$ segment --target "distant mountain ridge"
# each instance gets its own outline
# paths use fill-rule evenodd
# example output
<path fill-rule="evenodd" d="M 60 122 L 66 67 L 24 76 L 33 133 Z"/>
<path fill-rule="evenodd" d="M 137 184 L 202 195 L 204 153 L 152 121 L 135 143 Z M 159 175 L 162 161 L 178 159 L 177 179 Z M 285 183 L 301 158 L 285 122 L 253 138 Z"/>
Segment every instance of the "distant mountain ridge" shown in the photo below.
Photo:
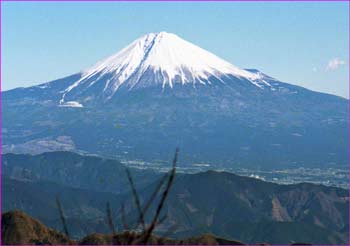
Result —
<path fill-rule="evenodd" d="M 174 227 L 171 237 L 181 238 L 211 233 L 229 240 L 235 239 L 248 243 L 266 242 L 276 244 L 287 244 L 292 242 L 301 242 L 319 244 L 343 244 L 348 243 L 349 190 L 305 183 L 292 185 L 280 185 L 224 172 L 209 171 L 195 174 L 178 174 L 175 178 L 175 182 L 171 189 L 162 214 L 166 219 L 156 231 L 160 235 Z M 56 214 L 55 195 L 59 196 L 66 215 L 71 233 L 77 237 L 81 237 L 92 232 L 105 233 L 109 231 L 106 221 L 106 203 L 110 202 L 117 228 L 123 228 L 119 211 L 122 203 L 125 204 L 125 211 L 128 224 L 132 225 L 138 216 L 129 185 L 122 186 L 123 190 L 117 194 L 105 191 L 112 190 L 117 185 L 108 182 L 105 186 L 98 191 L 93 187 L 83 189 L 70 187 L 66 181 L 58 179 L 54 176 L 43 177 L 39 180 L 29 178 L 21 179 L 17 176 L 8 177 L 3 176 L 3 207 L 3 211 L 19 209 L 39 219 L 48 225 L 57 229 L 61 229 L 58 210 Z M 159 182 L 159 176 L 148 183 L 140 184 L 136 187 L 142 204 L 146 202 Z M 28 161 L 28 155 L 23 155 L 21 159 L 22 164 L 8 161 L 14 171 Z M 147 213 L 145 220 L 148 221 L 156 209 L 154 204 Z M 117 169 L 113 171 L 120 179 L 125 176 L 124 170 Z M 36 161 L 44 160 L 42 167 L 47 164 L 47 160 L 36 158 Z M 105 173 L 105 166 L 101 165 L 101 173 Z M 5 168 L 4 176 L 10 174 Z M 43 178 L 51 178 L 51 181 Z"/>
<path fill-rule="evenodd" d="M 125 175 L 125 166 L 116 160 L 102 158 L 94 156 L 87 156 L 81 155 L 71 152 L 48 152 L 38 155 L 24 155 L 6 154 L 2 156 L 2 172 L 5 176 L 21 181 L 48 181 L 63 184 L 61 185 L 82 189 L 109 192 L 116 194 L 123 192 L 130 186 Z M 130 168 L 130 171 L 135 178 L 135 186 L 144 186 L 153 182 L 160 177 L 160 173 L 150 170 L 141 170 Z"/>
<path fill-rule="evenodd" d="M 289 243 L 287 239 L 291 235 L 283 231 L 284 229 L 298 231 L 297 227 L 312 231 L 312 227 L 318 227 L 339 232 L 348 225 L 349 192 L 346 190 L 305 183 L 290 185 L 279 185 L 259 180 L 235 175 L 231 173 L 210 171 L 202 173 L 178 177 L 167 204 L 170 218 L 174 224 L 181 224 L 184 232 L 178 235 L 186 235 L 186 231 L 196 230 L 196 225 L 203 225 L 198 231 L 211 231 L 218 235 L 229 238 L 236 238 L 245 242 L 254 243 L 265 240 L 270 243 L 279 244 L 284 239 L 283 243 Z M 306 233 L 303 239 L 299 230 L 297 240 L 312 243 L 322 243 L 321 241 L 327 239 L 311 239 L 311 233 Z M 264 225 L 276 233 L 269 233 L 268 240 L 262 232 Z M 288 240 L 294 240 L 291 236 Z M 280 226 L 280 230 L 275 229 Z"/>

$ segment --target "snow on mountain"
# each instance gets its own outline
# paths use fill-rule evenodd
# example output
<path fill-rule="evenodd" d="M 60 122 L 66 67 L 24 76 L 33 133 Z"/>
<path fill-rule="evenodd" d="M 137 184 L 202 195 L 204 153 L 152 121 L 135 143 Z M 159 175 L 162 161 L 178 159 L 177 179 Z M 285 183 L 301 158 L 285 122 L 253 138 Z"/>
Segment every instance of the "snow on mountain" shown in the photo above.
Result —
<path fill-rule="evenodd" d="M 275 79 L 255 69 L 240 69 L 204 50 L 179 38 L 174 34 L 161 33 L 147 35 L 137 40 L 119 52 L 84 71 L 42 84 L 26 88 L 18 88 L 3 93 L 2 102 L 4 106 L 3 119 L 4 149 L 11 152 L 29 153 L 42 150 L 43 142 L 53 150 L 65 150 L 64 146 L 56 143 L 57 136 L 69 136 L 75 150 L 85 153 L 92 153 L 130 161 L 138 159 L 151 163 L 155 160 L 167 160 L 174 146 L 179 146 L 186 150 L 186 159 L 183 164 L 209 163 L 214 168 L 244 168 L 248 167 L 261 168 L 294 168 L 296 164 L 306 167 L 334 166 L 343 167 L 347 165 L 347 134 L 348 118 L 347 110 L 348 100 L 327 94 L 316 92 Z"/>
<path fill-rule="evenodd" d="M 63 102 L 58 106 L 63 107 L 68 107 L 81 108 L 84 106 L 78 102 L 74 101 L 66 101 L 68 102 Z"/>
<path fill-rule="evenodd" d="M 182 39 L 174 34 L 163 32 L 158 33 L 150 33 L 136 40 L 122 50 L 82 72 L 82 77 L 65 89 L 62 97 L 61 104 L 65 103 L 65 96 L 75 90 L 87 89 L 97 83 L 103 83 L 103 91 L 110 99 L 122 85 L 126 85 L 130 90 L 136 86 L 141 87 L 150 85 L 159 84 L 163 87 L 168 86 L 172 88 L 175 83 L 188 84 L 210 84 L 209 77 L 214 77 L 220 81 L 223 76 L 232 76 L 245 79 L 262 89 L 261 83 L 270 86 L 267 82 L 262 81 L 260 74 L 241 69 L 205 50 L 193 44 Z"/>

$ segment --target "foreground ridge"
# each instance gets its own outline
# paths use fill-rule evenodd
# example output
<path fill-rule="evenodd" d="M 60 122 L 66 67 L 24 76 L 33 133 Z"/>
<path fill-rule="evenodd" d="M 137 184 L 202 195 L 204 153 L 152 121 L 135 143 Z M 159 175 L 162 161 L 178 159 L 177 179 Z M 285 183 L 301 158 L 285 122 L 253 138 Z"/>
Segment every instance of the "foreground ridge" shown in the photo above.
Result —
<path fill-rule="evenodd" d="M 114 235 L 110 234 L 93 233 L 79 240 L 74 240 L 69 238 L 63 234 L 47 227 L 39 221 L 20 211 L 11 211 L 2 214 L 2 245 L 44 244 L 49 245 L 49 244 L 70 245 L 104 245 L 108 244 L 121 245 L 129 244 L 133 239 L 138 237 L 139 233 L 132 231 L 125 231 Z M 242 243 L 238 241 L 228 240 L 217 237 L 211 234 L 202 234 L 204 235 L 179 240 L 152 235 L 149 240 L 148 244 L 167 245 L 186 245 L 190 244 L 213 245 L 242 245 Z"/>

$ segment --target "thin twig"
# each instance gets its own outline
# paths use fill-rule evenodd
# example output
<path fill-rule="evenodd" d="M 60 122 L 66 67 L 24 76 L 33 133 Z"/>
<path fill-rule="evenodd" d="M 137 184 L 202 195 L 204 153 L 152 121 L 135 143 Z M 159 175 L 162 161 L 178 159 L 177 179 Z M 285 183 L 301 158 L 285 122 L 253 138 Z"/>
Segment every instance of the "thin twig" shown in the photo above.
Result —
<path fill-rule="evenodd" d="M 167 177 L 168 177 L 168 173 L 166 173 L 160 180 L 160 181 L 147 202 L 144 206 L 143 209 L 143 216 L 145 217 L 146 214 L 148 210 L 152 204 L 158 193 L 165 182 Z M 138 219 L 136 227 L 137 229 L 140 223 L 140 219 Z"/>
<path fill-rule="evenodd" d="M 157 208 L 156 213 L 149 227 L 145 232 L 144 230 L 144 238 L 142 243 L 146 245 L 157 223 L 158 219 L 158 218 L 163 207 L 166 199 L 168 195 L 173 182 L 176 171 L 176 165 L 178 157 L 179 150 L 177 147 L 173 161 L 172 169 L 167 183 L 166 188 L 163 193 L 160 201 Z"/>
<path fill-rule="evenodd" d="M 143 209 L 143 214 L 145 215 L 147 211 L 153 202 L 161 188 L 165 182 L 169 174 L 167 172 L 161 179 L 156 188 L 151 195 L 149 199 L 145 205 Z"/>
<path fill-rule="evenodd" d="M 109 201 L 108 203 L 107 201 L 106 208 L 106 212 L 108 225 L 113 235 L 113 237 L 116 233 L 115 227 L 113 221 L 110 205 Z"/>
<path fill-rule="evenodd" d="M 128 230 L 128 225 L 126 219 L 125 211 L 124 202 L 121 206 L 121 216 L 122 222 L 124 229 L 124 230 Z"/>
<path fill-rule="evenodd" d="M 128 168 L 125 168 L 127 175 L 131 188 L 135 203 L 139 213 L 139 218 L 138 220 L 139 222 L 138 225 L 140 222 L 144 231 L 145 229 L 144 215 L 143 212 L 141 208 L 141 205 L 139 197 L 134 184 L 130 171 L 129 172 Z"/>
<path fill-rule="evenodd" d="M 69 234 L 67 226 L 66 219 L 64 215 L 63 209 L 60 202 L 58 195 L 56 198 L 56 202 L 59 212 L 60 217 L 63 227 L 64 232 L 68 238 L 70 237 Z"/>
<path fill-rule="evenodd" d="M 167 215 L 164 215 L 160 220 L 156 222 L 156 226 L 160 225 L 161 224 L 167 219 Z"/>

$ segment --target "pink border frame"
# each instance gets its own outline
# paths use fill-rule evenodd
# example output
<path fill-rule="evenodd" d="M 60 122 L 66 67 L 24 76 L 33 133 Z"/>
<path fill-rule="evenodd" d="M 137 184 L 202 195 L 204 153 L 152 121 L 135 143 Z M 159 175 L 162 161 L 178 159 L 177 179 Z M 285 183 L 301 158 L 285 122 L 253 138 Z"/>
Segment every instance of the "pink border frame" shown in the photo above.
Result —
<path fill-rule="evenodd" d="M 350 2 L 350 0 L 99 0 L 47 0 L 0 0 L 0 2 Z"/>
<path fill-rule="evenodd" d="M 0 162 L 0 212 L 2 212 L 2 2 L 103 2 L 167 2 L 348 2 L 348 54 L 348 77 L 349 89 L 348 93 L 349 97 L 348 102 L 348 123 L 349 121 L 348 130 L 348 164 L 349 172 L 348 177 L 350 177 L 350 53 L 350 0 L 99 0 L 35 0 L 0 0 L 0 157 L 1 155 Z M 350 180 L 348 180 L 348 195 L 350 198 Z M 0 245 L 2 245 L 2 232 L 0 235 Z M 286 244 L 270 244 L 272 245 L 287 246 Z M 350 203 L 349 206 L 349 216 L 348 220 L 350 223 Z M 261 244 L 245 244 L 248 245 L 257 246 Z M 2 222 L 2 215 L 0 218 L 0 225 Z M 329 244 L 319 244 L 325 246 Z M 350 241 L 350 232 L 349 234 L 349 243 Z M 22 246 L 26 246 L 23 243 Z"/>

